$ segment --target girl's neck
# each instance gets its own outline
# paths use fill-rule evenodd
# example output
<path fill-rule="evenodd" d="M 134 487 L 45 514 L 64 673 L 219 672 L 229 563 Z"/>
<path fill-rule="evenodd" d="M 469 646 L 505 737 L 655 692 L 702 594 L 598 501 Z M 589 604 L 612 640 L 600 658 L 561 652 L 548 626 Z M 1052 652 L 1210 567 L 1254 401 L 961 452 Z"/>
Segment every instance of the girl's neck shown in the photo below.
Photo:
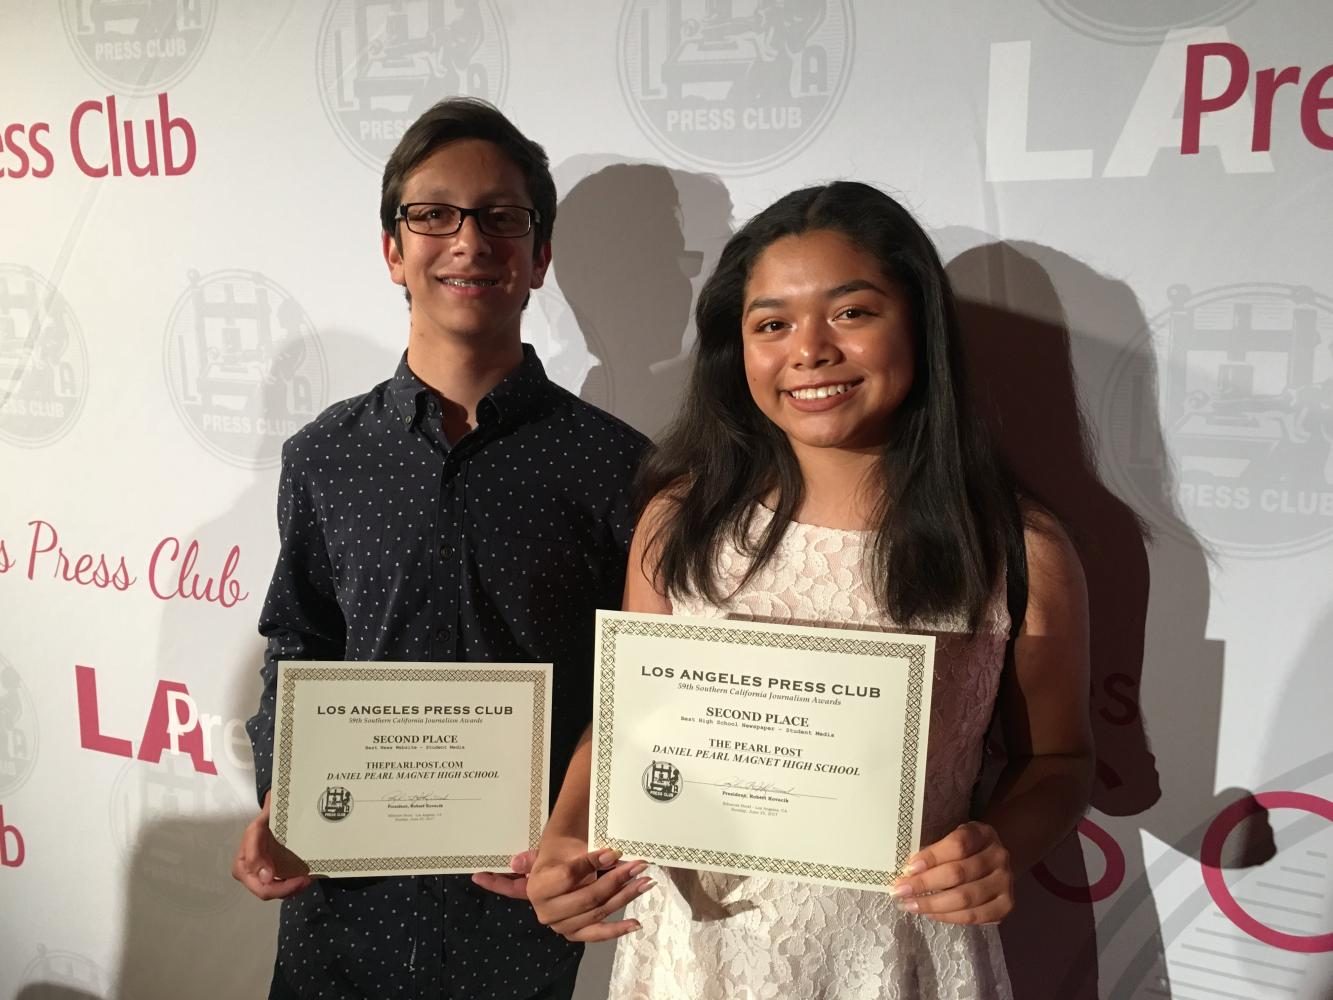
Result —
<path fill-rule="evenodd" d="M 881 494 L 879 451 L 854 451 L 826 448 L 806 448 L 794 446 L 804 482 L 803 500 L 795 515 L 796 520 L 804 523 L 839 529 L 868 530 L 873 528 L 876 510 Z"/>

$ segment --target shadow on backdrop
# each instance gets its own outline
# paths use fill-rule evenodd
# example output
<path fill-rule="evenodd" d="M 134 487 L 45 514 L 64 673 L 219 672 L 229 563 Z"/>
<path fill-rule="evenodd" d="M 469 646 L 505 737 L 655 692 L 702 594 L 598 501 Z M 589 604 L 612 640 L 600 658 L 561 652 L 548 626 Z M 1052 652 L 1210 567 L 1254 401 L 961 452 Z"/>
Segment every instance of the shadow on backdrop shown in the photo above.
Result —
<path fill-rule="evenodd" d="M 579 395 L 654 438 L 674 416 L 689 372 L 689 350 L 694 339 L 691 315 L 697 281 L 708 275 L 731 232 L 732 206 L 728 189 L 718 178 L 649 164 L 615 162 L 602 166 L 600 157 L 579 157 L 560 166 L 562 176 L 578 170 L 586 174 L 569 188 L 558 209 L 553 266 L 557 283 L 571 311 L 576 331 L 561 323 L 560 337 L 566 344 L 581 338 L 597 361 L 584 378 Z"/>
<path fill-rule="evenodd" d="M 1200 856 L 1201 820 L 1249 793 L 1235 788 L 1214 794 L 1223 676 L 1223 644 L 1206 638 L 1210 578 L 1205 553 L 1197 541 L 1152 546 L 1142 519 L 1102 483 L 1076 380 L 1103 387 L 1127 351 L 1142 350 L 1138 371 L 1156 372 L 1149 346 L 1135 339 L 1148 324 L 1130 288 L 1057 251 L 1036 244 L 990 242 L 983 234 L 948 229 L 937 237 L 942 248 L 970 246 L 947 265 L 960 304 L 972 391 L 1018 481 L 1057 516 L 1068 529 L 1087 577 L 1091 635 L 1091 709 L 1097 756 L 1092 808 L 1108 817 L 1138 817 L 1133 825 L 1088 819 L 1019 884 L 1019 906 L 1001 929 L 1018 1000 L 1088 1000 L 1171 995 L 1162 934 L 1145 869 L 1140 829 L 1164 841 L 1192 860 Z M 1139 446 L 1157 454 L 1163 509 L 1175 510 L 1154 392 L 1143 395 L 1140 426 L 1154 429 Z M 1237 865 L 1254 865 L 1273 853 L 1266 823 L 1257 823 L 1250 844 L 1229 861 Z M 1117 955 L 1133 954 L 1112 979 L 1099 972 L 1099 956 L 1114 937 Z M 1103 860 L 1090 872 L 1084 860 L 1084 843 Z M 1171 534 L 1176 538 L 1193 538 L 1181 522 Z M 1093 903 L 1104 903 L 1098 920 Z"/>
<path fill-rule="evenodd" d="M 121 960 L 114 995 L 137 1000 L 166 1000 L 185 996 L 206 1000 L 266 995 L 276 950 L 279 903 L 256 900 L 230 876 L 230 864 L 243 829 L 257 812 L 252 755 L 244 733 L 228 748 L 226 724 L 247 720 L 258 707 L 264 643 L 256 628 L 276 550 L 277 469 L 270 466 L 254 473 L 225 512 L 187 532 L 184 526 L 164 526 L 183 543 L 198 541 L 201 567 L 220 562 L 232 545 L 241 545 L 240 579 L 249 598 L 227 610 L 211 604 L 174 602 L 166 606 L 154 661 L 158 677 L 185 682 L 201 713 L 222 711 L 225 727 L 212 731 L 210 753 L 219 774 L 200 774 L 190 756 L 164 752 L 159 765 L 129 761 L 112 790 L 112 833 L 129 855 Z M 337 399 L 361 393 L 392 375 L 403 345 L 374 343 L 344 330 L 320 331 L 317 340 L 329 364 L 328 398 L 314 401 L 315 412 Z M 316 350 L 306 334 L 280 342 L 264 388 L 258 394 L 264 419 L 275 422 L 288 413 L 284 384 L 295 377 L 296 366 L 283 359 L 306 356 Z M 270 443 L 256 438 L 255 457 L 271 452 Z M 199 747 L 185 736 L 181 748 Z M 223 644 L 213 641 L 220 633 L 229 636 Z"/>
<path fill-rule="evenodd" d="M 542 358 L 553 381 L 576 388 L 581 398 L 620 417 L 650 437 L 656 437 L 675 415 L 688 376 L 693 338 L 692 308 L 698 288 L 713 268 L 732 229 L 732 205 L 729 191 L 718 178 L 644 163 L 626 163 L 604 155 L 580 155 L 564 162 L 555 170 L 558 187 L 567 192 L 559 206 L 554 241 L 553 273 L 563 300 L 550 294 L 541 299 L 561 351 Z M 576 1000 L 606 997 L 615 944 L 590 945 L 580 966 Z M 595 362 L 587 369 L 577 367 L 571 358 L 581 344 Z"/>
<path fill-rule="evenodd" d="M 14 995 L 14 1000 L 99 1000 L 106 995 L 107 984 L 105 974 L 99 966 L 85 956 L 67 951 L 39 946 L 35 957 L 23 971 L 23 978 L 28 980 Z"/>
<path fill-rule="evenodd" d="M 1277 787 L 1299 790 L 1314 781 L 1332 775 L 1330 752 L 1333 748 L 1328 733 L 1328 720 L 1333 717 L 1333 686 L 1330 682 L 1333 665 L 1333 604 L 1316 616 L 1301 651 L 1289 672 L 1275 682 L 1282 694 L 1266 736 L 1258 745 L 1263 750 L 1261 774 L 1283 783 Z M 1327 903 L 1333 908 L 1333 885 L 1327 890 Z"/>
<path fill-rule="evenodd" d="M 1264 750 L 1259 772 L 1268 791 L 1317 793 L 1333 773 L 1333 748 L 1328 737 L 1328 719 L 1333 716 L 1333 686 L 1329 682 L 1333 645 L 1333 605 L 1319 613 L 1294 666 L 1281 681 L 1282 698 L 1276 707 L 1265 738 L 1258 745 Z M 1326 817 L 1285 809 L 1286 826 L 1279 835 L 1281 865 L 1271 864 L 1262 871 L 1268 885 L 1253 884 L 1233 889 L 1236 895 L 1258 896 L 1265 902 L 1284 906 L 1275 914 L 1266 906 L 1249 908 L 1252 915 L 1270 925 L 1279 920 L 1292 933 L 1307 937 L 1326 933 L 1333 924 L 1333 880 L 1329 880 L 1332 835 Z M 1285 950 L 1264 956 L 1290 968 L 1301 966 L 1294 979 L 1303 987 L 1296 995 L 1317 1000 L 1333 1000 L 1333 952 L 1326 949 L 1319 953 L 1301 955 Z M 1282 989 L 1292 981 L 1263 968 L 1262 972 Z M 1300 913 L 1289 913 L 1292 896 L 1298 897 Z"/>

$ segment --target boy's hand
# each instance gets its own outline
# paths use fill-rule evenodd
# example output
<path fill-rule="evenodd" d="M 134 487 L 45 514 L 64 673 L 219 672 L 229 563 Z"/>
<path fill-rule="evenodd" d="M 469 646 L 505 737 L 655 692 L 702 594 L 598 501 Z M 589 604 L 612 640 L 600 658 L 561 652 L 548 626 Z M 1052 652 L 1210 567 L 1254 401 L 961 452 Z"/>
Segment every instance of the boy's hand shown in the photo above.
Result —
<path fill-rule="evenodd" d="M 528 877 L 536 857 L 536 852 L 530 850 L 514 855 L 511 861 L 511 873 L 480 872 L 473 874 L 472 880 L 476 885 L 499 895 L 515 899 L 528 899 Z"/>
<path fill-rule="evenodd" d="M 271 792 L 265 795 L 264 805 L 257 817 L 246 826 L 232 865 L 232 875 L 254 895 L 263 900 L 282 899 L 302 891 L 312 883 L 308 867 L 303 861 L 274 838 L 269 826 Z"/>

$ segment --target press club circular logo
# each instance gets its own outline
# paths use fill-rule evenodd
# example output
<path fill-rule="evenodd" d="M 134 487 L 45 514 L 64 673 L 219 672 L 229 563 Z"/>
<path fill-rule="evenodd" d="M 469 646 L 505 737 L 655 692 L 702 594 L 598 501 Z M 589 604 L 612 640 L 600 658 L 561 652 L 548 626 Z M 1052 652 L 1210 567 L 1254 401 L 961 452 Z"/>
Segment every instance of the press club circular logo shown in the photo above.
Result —
<path fill-rule="evenodd" d="M 353 797 L 350 791 L 344 786 L 329 786 L 318 796 L 317 805 L 319 814 L 326 820 L 334 822 L 340 821 L 346 818 L 351 814 L 354 804 Z"/>
<path fill-rule="evenodd" d="M 109 798 L 111 832 L 137 884 L 184 912 L 193 914 L 214 913 L 231 908 L 238 900 L 229 871 L 246 806 L 222 776 L 196 773 L 189 757 L 174 755 L 168 748 L 157 763 L 134 761 L 125 764 L 113 783 Z"/>
<path fill-rule="evenodd" d="M 115 91 L 141 94 L 161 92 L 175 84 L 194 67 L 207 44 L 216 19 L 217 0 L 62 0 L 60 5 L 64 29 L 72 48 L 92 75 Z"/>
<path fill-rule="evenodd" d="M 641 787 L 649 798 L 659 802 L 668 802 L 674 800 L 682 791 L 682 776 L 680 771 L 672 762 L 653 760 L 645 769 L 641 777 Z"/>
<path fill-rule="evenodd" d="M 1169 31 L 1220 26 L 1255 4 L 1255 0 L 1174 0 L 1170 3 L 1163 3 L 1159 0 L 1120 0 L 1109 4 L 1102 0 L 1041 0 L 1042 5 L 1055 17 L 1077 32 L 1101 41 L 1127 45 L 1159 44 Z"/>
<path fill-rule="evenodd" d="M 773 167 L 802 150 L 827 123 L 841 99 L 850 74 L 854 29 L 850 0 L 815 0 L 803 3 L 776 3 L 771 0 L 629 0 L 623 9 L 619 29 L 619 76 L 622 93 L 639 127 L 666 155 L 712 170 L 743 174 Z"/>
<path fill-rule="evenodd" d="M 110 980 L 100 966 L 90 958 L 77 952 L 38 945 L 35 956 L 22 971 L 20 981 L 26 985 L 17 995 L 25 1000 L 41 1000 L 48 997 L 54 1000 L 61 997 L 100 996 L 110 985 Z"/>
<path fill-rule="evenodd" d="M 84 338 L 74 315 L 58 289 L 39 274 L 18 264 L 0 264 L 0 439 L 20 446 L 41 447 L 63 438 L 77 420 L 86 400 L 88 380 L 88 356 Z"/>
<path fill-rule="evenodd" d="M 1184 537 L 1196 531 L 1217 549 L 1238 556 L 1271 557 L 1305 552 L 1333 540 L 1333 300 L 1306 287 L 1272 284 L 1237 284 L 1197 293 L 1181 285 L 1169 290 L 1170 304 L 1129 347 L 1114 366 L 1102 407 L 1113 475 L 1155 523 Z"/>
<path fill-rule="evenodd" d="M 311 321 L 302 308 L 281 286 L 254 271 L 226 270 L 203 276 L 190 270 L 187 288 L 176 303 L 168 323 L 164 349 L 164 376 L 177 412 L 195 439 L 221 460 L 246 468 L 268 468 L 279 463 L 282 443 L 326 406 L 328 379 L 326 358 Z"/>
<path fill-rule="evenodd" d="M 319 31 L 316 64 L 317 88 L 327 117 L 347 147 L 369 166 L 380 169 L 408 126 L 434 103 L 448 96 L 478 97 L 500 106 L 505 96 L 509 61 L 506 32 L 492 0 L 336 0 L 328 7 Z"/>
<path fill-rule="evenodd" d="M 33 770 L 38 754 L 38 728 L 35 707 L 28 688 L 19 674 L 4 658 L 0 656 L 0 801 L 23 786 Z"/>

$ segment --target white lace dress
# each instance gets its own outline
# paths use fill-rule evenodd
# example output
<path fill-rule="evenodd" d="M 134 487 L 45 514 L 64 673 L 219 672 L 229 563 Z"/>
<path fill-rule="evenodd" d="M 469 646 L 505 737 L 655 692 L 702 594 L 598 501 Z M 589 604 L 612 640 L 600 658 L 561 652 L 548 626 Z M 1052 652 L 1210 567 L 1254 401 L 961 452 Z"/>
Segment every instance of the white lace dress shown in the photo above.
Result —
<path fill-rule="evenodd" d="M 1012 1000 L 997 928 L 949 925 L 898 911 L 888 894 L 811 885 L 776 878 L 650 868 L 659 885 L 630 905 L 627 915 L 640 920 L 643 929 L 618 940 L 608 1000 Z M 674 614 L 701 617 L 741 617 L 777 622 L 892 630 L 894 624 L 879 612 L 861 569 L 868 533 L 792 523 L 771 563 L 721 607 L 690 597 L 673 598 Z M 971 794 L 980 767 L 982 742 L 996 696 L 1008 629 L 1008 614 L 1002 598 L 994 602 L 981 635 L 972 640 L 943 634 L 937 645 L 923 816 L 923 843 L 933 842 L 967 819 Z M 718 561 L 724 592 L 734 592 L 747 561 L 728 546 Z M 962 622 L 939 622 L 938 630 L 962 632 Z M 761 531 L 770 515 L 761 508 L 752 530 Z"/>

